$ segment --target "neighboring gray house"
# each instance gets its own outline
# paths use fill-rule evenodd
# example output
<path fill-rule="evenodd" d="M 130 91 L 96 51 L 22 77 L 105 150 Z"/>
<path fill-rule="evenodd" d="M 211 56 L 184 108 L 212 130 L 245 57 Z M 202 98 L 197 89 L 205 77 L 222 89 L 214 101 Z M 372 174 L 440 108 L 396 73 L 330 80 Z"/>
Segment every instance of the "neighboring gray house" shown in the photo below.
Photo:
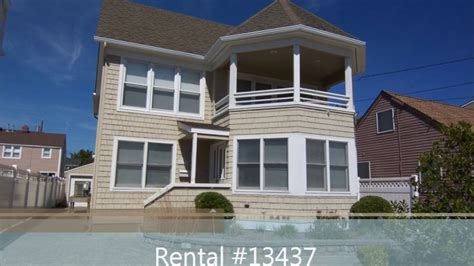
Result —
<path fill-rule="evenodd" d="M 4 55 L 3 42 L 5 30 L 6 20 L 8 11 L 10 7 L 10 1 L 8 0 L 0 0 L 0 56 Z"/>
<path fill-rule="evenodd" d="M 158 207 L 194 207 L 194 198 L 200 192 L 212 190 L 226 195 L 232 202 L 237 215 L 314 215 L 318 213 L 347 213 L 358 197 L 357 160 L 355 138 L 352 78 L 365 70 L 365 43 L 299 6 L 285 0 L 275 1 L 238 26 L 231 26 L 121 0 L 104 0 L 95 39 L 99 44 L 97 80 L 94 96 L 95 115 L 98 119 L 94 176 L 91 207 L 98 209 L 138 209 Z M 332 86 L 345 83 L 345 90 L 342 94 L 331 91 Z"/>

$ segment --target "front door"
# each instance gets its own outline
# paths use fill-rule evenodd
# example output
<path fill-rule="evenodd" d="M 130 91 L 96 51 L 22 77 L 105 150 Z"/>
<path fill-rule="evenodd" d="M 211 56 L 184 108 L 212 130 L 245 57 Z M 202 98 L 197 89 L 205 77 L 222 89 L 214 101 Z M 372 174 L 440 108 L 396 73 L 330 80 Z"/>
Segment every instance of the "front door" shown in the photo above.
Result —
<path fill-rule="evenodd" d="M 224 179 L 225 171 L 225 159 L 226 147 L 226 143 L 224 140 L 223 142 L 219 142 L 211 145 L 210 150 L 210 172 L 209 183 L 219 183 L 219 180 Z"/>

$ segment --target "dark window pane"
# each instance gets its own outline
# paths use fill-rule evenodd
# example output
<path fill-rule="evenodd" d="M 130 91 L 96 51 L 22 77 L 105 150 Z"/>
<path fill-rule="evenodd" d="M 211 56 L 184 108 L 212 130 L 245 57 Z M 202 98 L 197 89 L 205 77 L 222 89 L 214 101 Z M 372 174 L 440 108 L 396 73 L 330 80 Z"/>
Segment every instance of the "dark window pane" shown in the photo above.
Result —
<path fill-rule="evenodd" d="M 259 163 L 260 159 L 260 140 L 239 140 L 238 143 L 238 161 L 239 163 L 248 162 Z"/>
<path fill-rule="evenodd" d="M 266 189 L 273 190 L 287 190 L 288 188 L 288 165 L 286 164 L 280 165 L 282 164 L 265 164 L 264 170 L 265 172 L 265 184 L 264 188 Z"/>
<path fill-rule="evenodd" d="M 146 183 L 146 187 L 164 187 L 169 184 L 170 184 L 171 180 L 171 167 L 163 166 L 152 166 L 148 165 L 147 168 Z"/>
<path fill-rule="evenodd" d="M 321 165 L 307 165 L 307 186 L 308 190 L 313 191 L 317 191 L 326 190 L 326 167 Z"/>
<path fill-rule="evenodd" d="M 367 179 L 370 178 L 370 168 L 369 170 L 370 165 L 369 162 L 362 162 L 358 163 L 358 176 L 363 179 Z"/>
<path fill-rule="evenodd" d="M 149 143 L 148 146 L 147 164 L 146 183 L 146 187 L 163 187 L 167 185 L 171 182 L 172 154 L 172 145 L 170 144 Z"/>
<path fill-rule="evenodd" d="M 237 82 L 237 92 L 244 92 L 251 91 L 251 81 L 238 79 Z"/>
<path fill-rule="evenodd" d="M 190 113 L 199 114 L 200 104 L 200 95 L 190 94 L 186 93 L 182 93 L 181 92 L 180 97 L 179 111 L 182 112 Z"/>
<path fill-rule="evenodd" d="M 239 164 L 238 167 L 238 188 L 245 189 L 259 189 L 260 187 L 260 168 L 259 164 Z"/>
<path fill-rule="evenodd" d="M 124 86 L 123 105 L 127 106 L 140 107 L 146 107 L 147 90 L 146 87 L 132 86 L 133 85 L 124 84 Z"/>
<path fill-rule="evenodd" d="M 169 110 L 173 110 L 174 104 L 174 91 L 166 90 L 155 88 L 153 92 L 153 97 L 152 108 L 157 109 Z"/>
<path fill-rule="evenodd" d="M 333 166 L 332 165 L 330 169 L 331 177 L 331 190 L 334 191 L 348 191 L 348 180 L 347 167 Z"/>
<path fill-rule="evenodd" d="M 306 142 L 306 151 L 307 163 L 312 163 L 325 164 L 325 141 L 307 139 Z"/>
<path fill-rule="evenodd" d="M 394 130 L 393 123 L 393 119 L 392 110 L 388 110 L 386 111 L 377 113 L 377 120 L 378 132 L 381 132 Z"/>
<path fill-rule="evenodd" d="M 270 84 L 260 83 L 256 83 L 256 91 L 265 90 L 267 90 L 272 89 L 272 85 Z"/>
<path fill-rule="evenodd" d="M 265 157 L 264 162 L 267 163 L 287 163 L 288 161 L 288 150 L 287 139 L 268 139 L 264 140 L 264 153 Z"/>

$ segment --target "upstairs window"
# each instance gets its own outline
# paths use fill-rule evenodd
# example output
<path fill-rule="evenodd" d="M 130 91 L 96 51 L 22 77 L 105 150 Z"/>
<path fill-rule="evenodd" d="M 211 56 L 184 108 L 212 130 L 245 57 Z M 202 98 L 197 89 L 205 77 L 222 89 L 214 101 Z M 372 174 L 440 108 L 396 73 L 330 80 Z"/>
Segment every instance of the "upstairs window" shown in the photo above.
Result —
<path fill-rule="evenodd" d="M 359 162 L 358 165 L 358 177 L 362 179 L 369 179 L 370 177 L 370 162 Z"/>
<path fill-rule="evenodd" d="M 52 153 L 52 149 L 50 148 L 43 148 L 42 150 L 42 154 L 41 158 L 51 158 Z"/>
<path fill-rule="evenodd" d="M 203 111 L 201 108 L 203 102 L 201 81 L 202 75 L 200 72 L 174 67 L 159 65 L 128 60 L 124 60 L 124 80 L 121 103 L 121 107 L 127 109 L 165 112 L 165 113 L 201 116 Z"/>
<path fill-rule="evenodd" d="M 394 114 L 393 109 L 389 109 L 389 110 L 378 112 L 376 113 L 377 127 L 377 133 L 381 133 L 394 131 L 395 127 L 394 122 Z"/>
<path fill-rule="evenodd" d="M 21 146 L 8 145 L 4 145 L 6 146 L 3 146 L 3 158 L 18 159 L 22 158 L 21 157 Z"/>

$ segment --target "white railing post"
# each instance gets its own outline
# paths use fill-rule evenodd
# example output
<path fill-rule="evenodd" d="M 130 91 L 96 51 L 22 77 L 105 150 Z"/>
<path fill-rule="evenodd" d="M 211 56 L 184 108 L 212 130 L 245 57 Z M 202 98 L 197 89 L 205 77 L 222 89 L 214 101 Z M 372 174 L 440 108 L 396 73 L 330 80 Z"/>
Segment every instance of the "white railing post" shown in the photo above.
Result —
<path fill-rule="evenodd" d="M 236 53 L 232 53 L 230 58 L 229 77 L 229 109 L 235 107 L 235 94 L 237 90 L 237 55 Z"/>
<path fill-rule="evenodd" d="M 191 171 L 191 178 L 190 182 L 193 184 L 195 184 L 196 174 L 196 167 L 197 161 L 196 163 L 197 157 L 197 143 L 198 139 L 197 137 L 197 133 L 193 133 L 192 140 L 192 152 Z"/>
<path fill-rule="evenodd" d="M 345 93 L 346 95 L 349 99 L 347 104 L 347 108 L 351 111 L 354 111 L 353 92 L 353 88 L 352 71 L 352 60 L 350 57 L 346 57 L 345 60 Z"/>
<path fill-rule="evenodd" d="M 294 100 L 296 102 L 300 102 L 300 75 L 300 47 L 298 44 L 294 44 L 296 45 L 293 45 L 293 74 Z"/>

